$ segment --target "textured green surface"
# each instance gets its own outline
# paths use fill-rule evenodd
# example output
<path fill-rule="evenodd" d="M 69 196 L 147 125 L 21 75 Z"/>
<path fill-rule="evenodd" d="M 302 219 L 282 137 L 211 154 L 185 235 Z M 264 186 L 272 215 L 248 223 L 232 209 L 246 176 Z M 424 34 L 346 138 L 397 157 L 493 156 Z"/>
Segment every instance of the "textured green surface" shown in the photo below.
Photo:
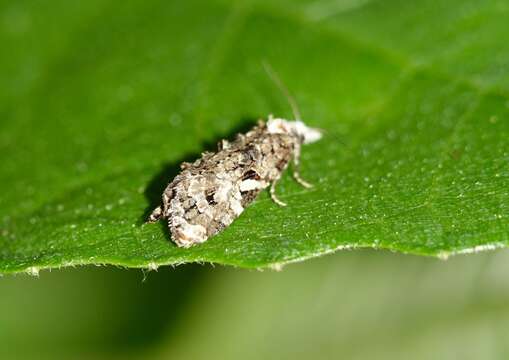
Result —
<path fill-rule="evenodd" d="M 427 255 L 441 255 L 504 246 L 509 242 L 509 51 L 507 19 L 509 8 L 504 2 L 471 1 L 398 1 L 280 2 L 178 1 L 128 2 L 119 8 L 115 2 L 6 2 L 0 4 L 0 39 L 5 55 L 0 58 L 0 186 L 0 272 L 12 272 L 75 264 L 106 263 L 140 267 L 194 261 L 214 262 L 249 267 L 273 266 L 334 251 L 343 247 L 373 247 Z M 268 60 L 294 93 L 307 123 L 327 130 L 325 139 L 304 149 L 302 175 L 317 186 L 311 190 L 302 189 L 287 176 L 279 187 L 279 195 L 290 206 L 278 209 L 265 194 L 223 233 L 201 246 L 188 250 L 175 248 L 162 224 L 143 225 L 141 221 L 184 159 L 192 158 L 222 137 L 227 137 L 268 113 L 290 117 L 287 104 L 261 69 L 261 60 Z"/>

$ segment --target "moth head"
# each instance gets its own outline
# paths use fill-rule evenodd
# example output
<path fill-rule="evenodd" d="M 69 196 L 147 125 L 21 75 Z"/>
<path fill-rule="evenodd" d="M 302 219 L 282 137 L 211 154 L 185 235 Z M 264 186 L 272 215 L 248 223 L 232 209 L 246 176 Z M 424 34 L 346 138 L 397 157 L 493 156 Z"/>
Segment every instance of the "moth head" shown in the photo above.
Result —
<path fill-rule="evenodd" d="M 321 130 L 314 128 L 309 127 L 299 120 L 295 121 L 289 121 L 284 119 L 278 118 L 274 118 L 270 115 L 267 124 L 267 129 L 269 133 L 280 134 L 286 134 L 293 135 L 301 139 L 302 143 L 307 144 L 315 142 L 319 140 L 322 136 Z"/>

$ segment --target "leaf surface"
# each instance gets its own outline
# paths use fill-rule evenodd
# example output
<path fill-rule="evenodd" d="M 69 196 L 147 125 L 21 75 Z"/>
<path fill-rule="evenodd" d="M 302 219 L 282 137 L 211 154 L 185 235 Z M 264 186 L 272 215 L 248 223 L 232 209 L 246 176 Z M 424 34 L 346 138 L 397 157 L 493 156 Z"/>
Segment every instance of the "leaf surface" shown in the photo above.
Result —
<path fill-rule="evenodd" d="M 113 2 L 93 1 L 44 5 L 33 2 L 2 3 L 0 38 L 7 55 L 0 58 L 0 185 L 0 272 L 7 273 L 82 264 L 112 264 L 133 267 L 150 267 L 187 262 L 210 262 L 247 267 L 273 267 L 347 248 L 369 247 L 423 255 L 444 256 L 506 246 L 509 242 L 509 51 L 507 20 L 509 9 L 502 1 L 353 1 L 247 2 L 193 1 L 128 2 L 120 8 Z M 290 118 L 289 106 L 260 66 L 266 59 L 294 94 L 307 124 L 325 129 L 325 138 L 303 149 L 301 176 L 316 185 L 310 190 L 299 187 L 287 173 L 277 191 L 288 207 L 279 209 L 265 193 L 226 230 L 203 245 L 181 250 L 172 244 L 164 224 L 143 224 L 143 219 L 158 202 L 165 186 L 177 172 L 180 162 L 193 159 L 221 138 L 229 138 L 271 113 Z"/>

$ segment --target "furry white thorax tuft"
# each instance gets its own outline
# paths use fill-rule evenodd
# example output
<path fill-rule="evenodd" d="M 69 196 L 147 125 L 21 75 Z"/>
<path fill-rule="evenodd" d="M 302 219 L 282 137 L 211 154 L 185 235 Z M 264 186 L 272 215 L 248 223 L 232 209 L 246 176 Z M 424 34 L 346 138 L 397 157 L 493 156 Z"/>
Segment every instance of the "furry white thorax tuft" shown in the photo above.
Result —
<path fill-rule="evenodd" d="M 267 124 L 267 128 L 269 133 L 278 134 L 293 134 L 303 139 L 303 143 L 306 144 L 312 143 L 319 140 L 322 136 L 322 132 L 318 129 L 309 127 L 299 120 L 295 121 L 289 121 L 284 119 L 278 118 L 274 118 L 270 115 Z"/>

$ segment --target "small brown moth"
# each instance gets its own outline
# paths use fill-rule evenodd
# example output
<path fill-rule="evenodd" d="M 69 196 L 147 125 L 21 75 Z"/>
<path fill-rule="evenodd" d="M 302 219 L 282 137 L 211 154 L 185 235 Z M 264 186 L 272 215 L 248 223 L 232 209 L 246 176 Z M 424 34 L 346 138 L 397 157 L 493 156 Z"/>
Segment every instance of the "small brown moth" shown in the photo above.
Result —
<path fill-rule="evenodd" d="M 273 72 L 266 65 L 266 69 L 287 97 L 294 112 L 295 122 L 269 116 L 268 122 L 261 121 L 251 130 L 245 134 L 239 134 L 232 143 L 222 139 L 216 153 L 206 152 L 193 163 L 185 163 L 181 165 L 182 170 L 165 189 L 162 196 L 162 204 L 153 211 L 148 220 L 150 223 L 167 218 L 173 241 L 180 247 L 187 247 L 205 242 L 208 238 L 218 233 L 231 224 L 256 197 L 264 189 L 270 186 L 270 196 L 275 203 L 281 206 L 287 205 L 276 197 L 275 187 L 285 169 L 293 161 L 293 176 L 298 183 L 305 187 L 312 187 L 300 177 L 299 168 L 301 145 L 315 142 L 321 138 L 320 130 L 308 127 L 300 119 L 298 109 L 293 99 Z"/>

